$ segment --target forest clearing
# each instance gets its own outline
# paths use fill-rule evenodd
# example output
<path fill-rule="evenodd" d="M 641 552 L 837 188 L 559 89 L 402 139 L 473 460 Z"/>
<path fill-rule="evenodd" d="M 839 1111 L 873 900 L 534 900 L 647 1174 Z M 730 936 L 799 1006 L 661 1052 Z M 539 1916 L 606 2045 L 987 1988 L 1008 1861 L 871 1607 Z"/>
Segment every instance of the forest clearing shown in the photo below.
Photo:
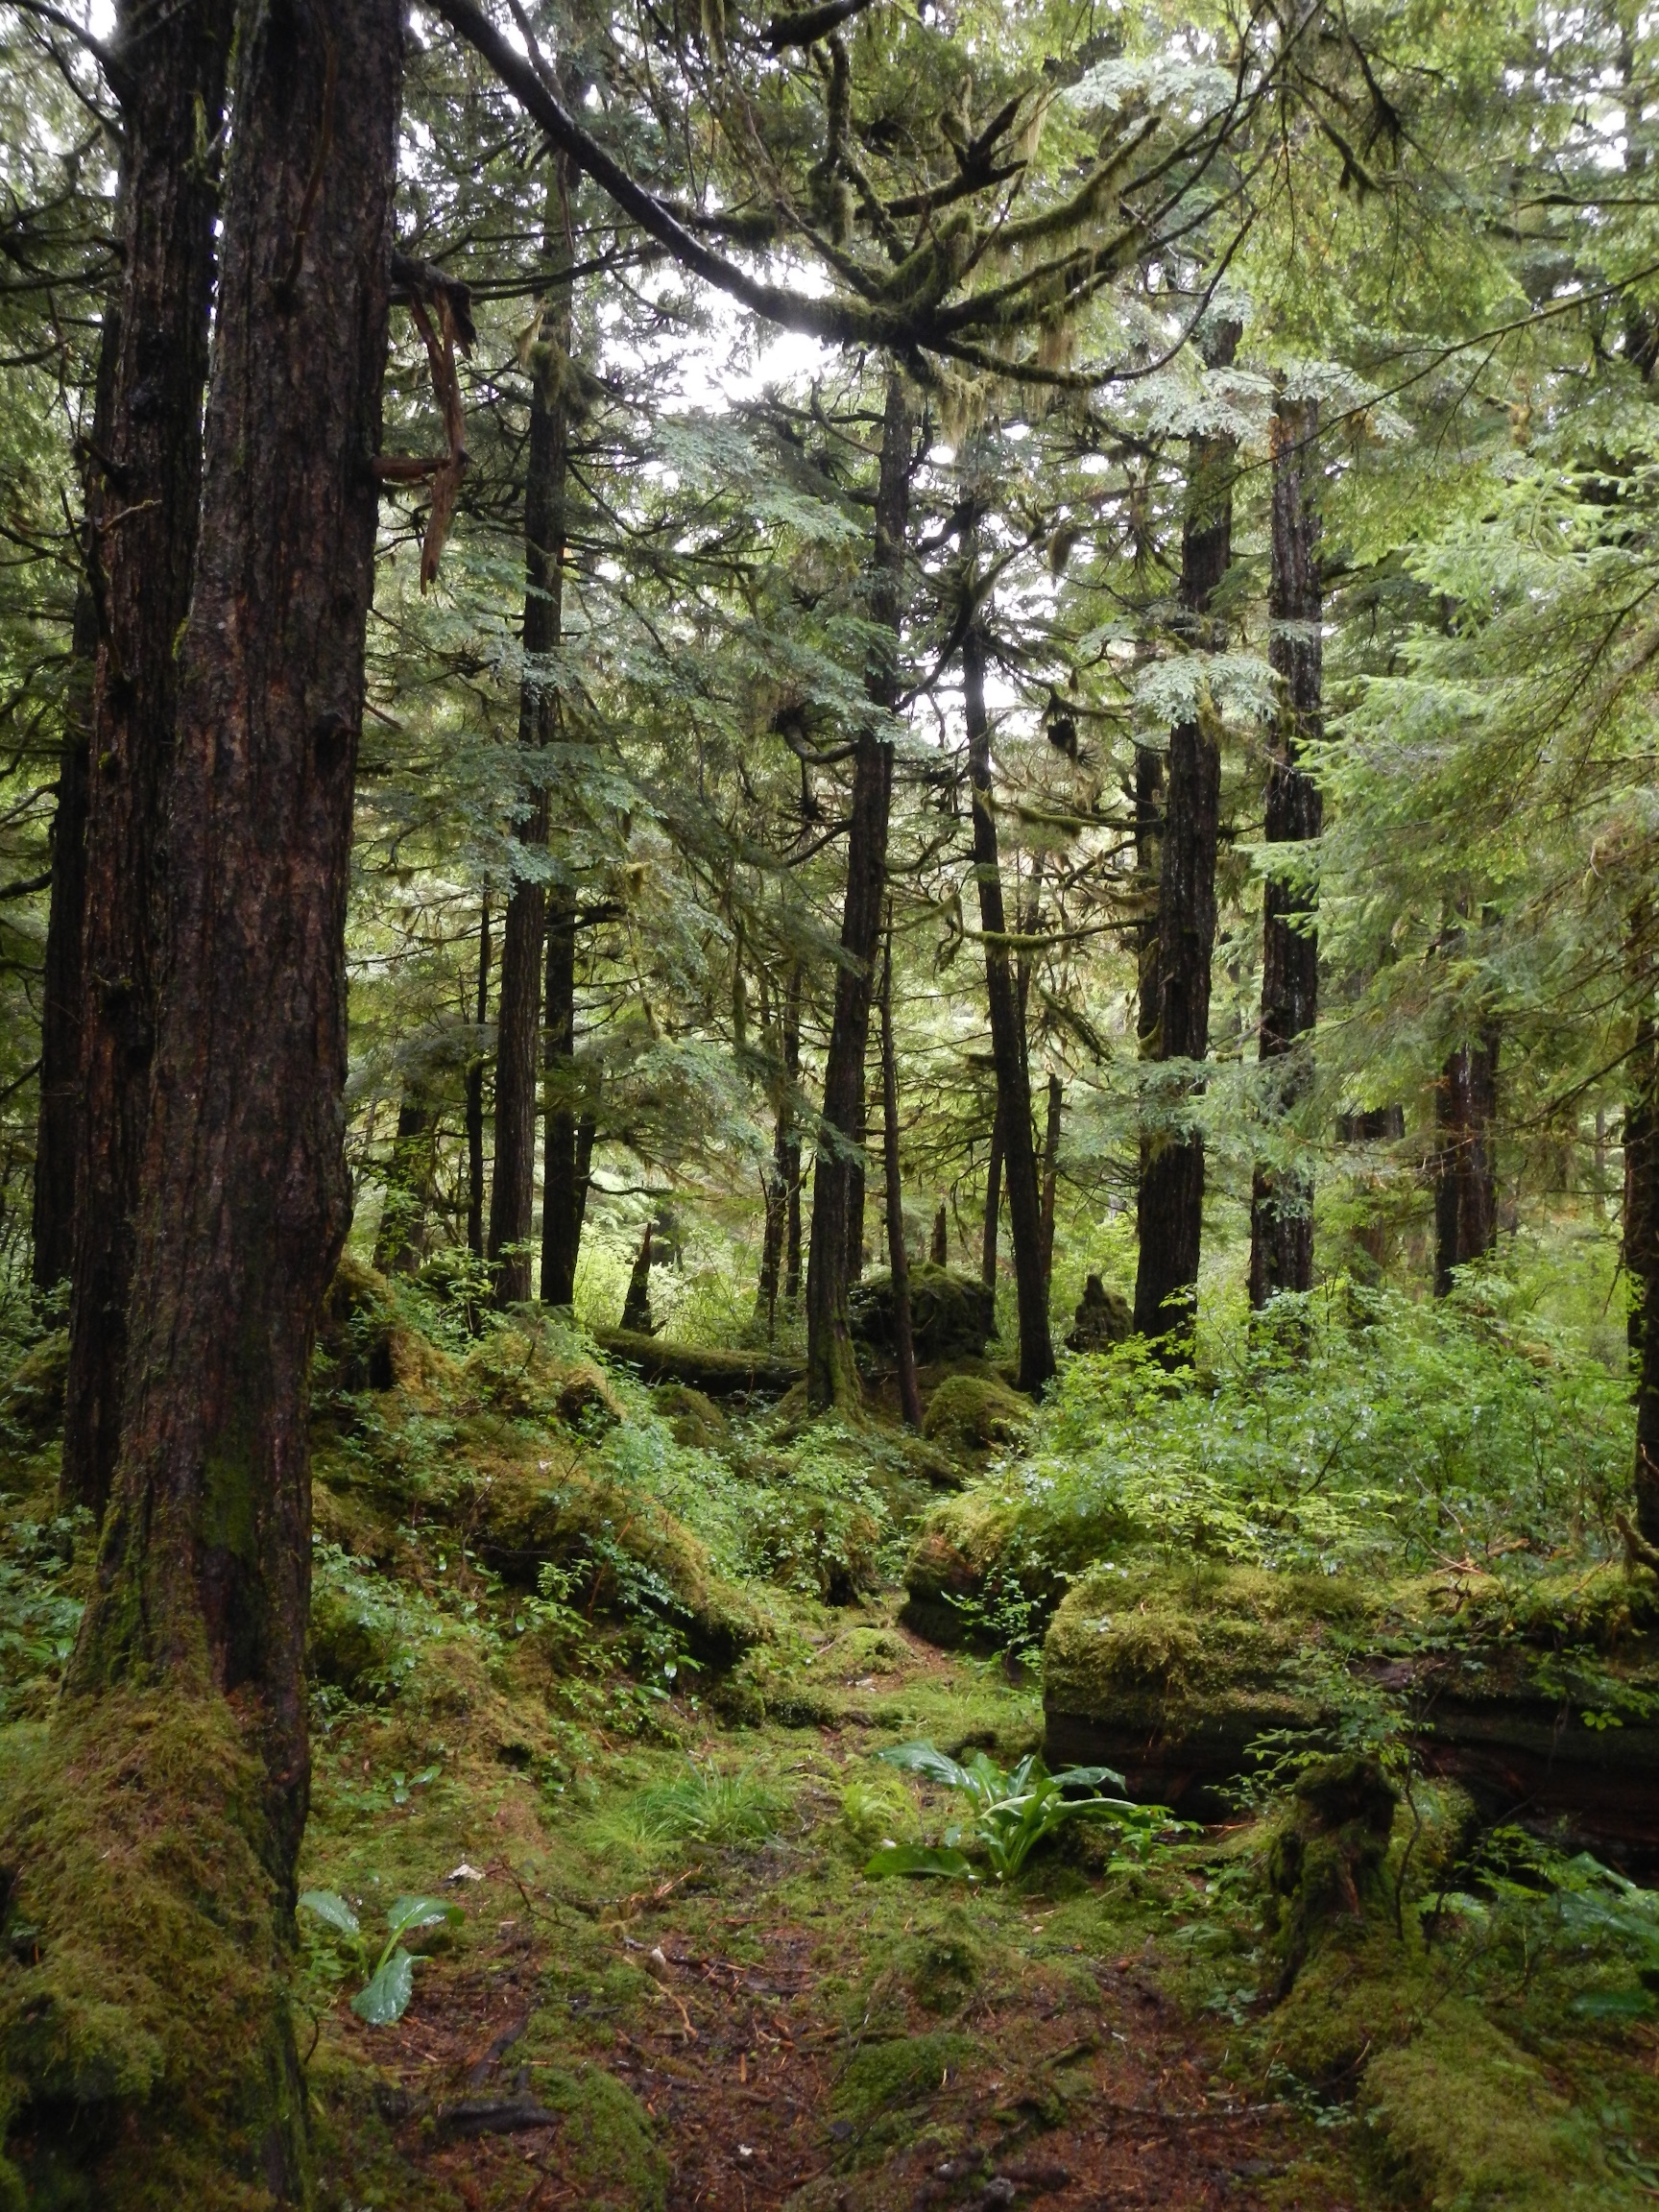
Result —
<path fill-rule="evenodd" d="M 1200 2212 L 1621 2212 L 1659 2199 L 1659 918 L 1654 907 L 1659 17 L 1634 2 L 852 0 L 747 11 L 740 0 L 0 0 L 0 2208 L 349 2212 L 848 2212 L 1155 2206 Z"/>

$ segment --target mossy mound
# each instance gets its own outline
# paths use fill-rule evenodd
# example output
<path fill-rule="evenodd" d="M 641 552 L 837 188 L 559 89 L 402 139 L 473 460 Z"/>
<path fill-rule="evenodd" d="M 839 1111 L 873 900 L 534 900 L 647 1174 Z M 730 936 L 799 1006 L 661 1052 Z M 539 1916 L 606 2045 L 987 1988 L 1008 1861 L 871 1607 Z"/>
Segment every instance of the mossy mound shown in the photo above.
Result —
<path fill-rule="evenodd" d="M 580 1354 L 561 1331 L 533 1327 L 493 1329 L 466 1358 L 460 1377 L 463 1392 L 482 1408 L 512 1420 L 561 1426 L 584 1437 L 599 1437 L 623 1419 L 623 1408 L 602 1368 Z"/>
<path fill-rule="evenodd" d="M 972 1489 L 934 1505 L 913 1541 L 904 1571 L 906 1599 L 902 1616 L 905 1624 L 931 1642 L 949 1648 L 975 1641 L 974 1624 L 992 1589 L 1012 1590 L 1046 1612 L 1058 1602 L 1064 1580 L 1019 1543 L 1021 1519 L 1019 1505 Z"/>
<path fill-rule="evenodd" d="M 530 2090 L 542 2108 L 558 2113 L 564 2122 L 564 2179 L 581 2189 L 585 2212 L 662 2212 L 670 2173 L 645 2108 L 628 2087 L 599 2066 L 583 2063 L 573 2068 L 537 2067 L 530 2073 Z"/>
<path fill-rule="evenodd" d="M 675 1441 L 681 1445 L 717 1453 L 728 1451 L 732 1442 L 732 1424 L 724 1412 L 708 1394 L 685 1383 L 667 1383 L 655 1390 L 656 1407 L 666 1419 Z"/>
<path fill-rule="evenodd" d="M 998 1381 L 963 1373 L 948 1377 L 931 1395 L 923 1423 L 924 1437 L 959 1457 L 973 1457 L 1016 1445 L 1024 1437 L 1034 1409 L 1030 1401 Z"/>
<path fill-rule="evenodd" d="M 1081 1354 L 1109 1351 L 1126 1342 L 1134 1333 L 1133 1314 L 1128 1300 L 1118 1291 L 1106 1288 L 1099 1274 L 1088 1275 L 1083 1294 L 1074 1311 L 1072 1327 L 1065 1341 L 1069 1350 Z"/>
<path fill-rule="evenodd" d="M 910 1269 L 908 1280 L 913 1348 L 919 1364 L 979 1358 L 996 1334 L 995 1292 L 974 1277 L 926 1262 Z M 854 1341 L 878 1357 L 891 1357 L 894 1345 L 894 1302 L 891 1273 L 883 1271 L 863 1278 L 853 1289 L 850 1299 L 850 1323 Z"/>
<path fill-rule="evenodd" d="M 285 1998 L 286 1947 L 280 1908 L 264 1863 L 263 1776 L 222 1700 L 191 1696 L 174 1685 L 164 1694 L 119 1694 L 62 1709 L 55 1725 L 31 1740 L 0 1784 L 0 1864 L 6 1871 L 5 1943 L 0 1955 L 0 2066 L 13 2201 L 95 2205 L 116 2212 L 186 2202 L 251 2212 L 301 2195 L 304 2163 L 303 2091 Z"/>

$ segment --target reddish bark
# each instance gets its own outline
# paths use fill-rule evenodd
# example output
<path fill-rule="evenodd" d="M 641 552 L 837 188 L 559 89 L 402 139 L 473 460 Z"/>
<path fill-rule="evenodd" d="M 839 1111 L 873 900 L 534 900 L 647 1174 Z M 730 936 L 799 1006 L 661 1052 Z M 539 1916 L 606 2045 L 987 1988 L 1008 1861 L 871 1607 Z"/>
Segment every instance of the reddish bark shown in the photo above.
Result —
<path fill-rule="evenodd" d="M 1264 835 L 1269 844 L 1317 839 L 1323 826 L 1319 786 L 1301 765 L 1307 748 L 1322 736 L 1322 589 L 1318 557 L 1317 460 L 1318 403 L 1280 399 L 1273 421 L 1269 662 L 1279 683 L 1280 709 L 1266 790 Z M 1285 1062 L 1275 1104 L 1286 1112 L 1307 1090 L 1310 1065 L 1297 1043 L 1313 1031 L 1317 1011 L 1318 944 L 1310 920 L 1315 905 L 1311 894 L 1295 880 L 1269 875 L 1264 888 L 1262 989 L 1259 1054 L 1262 1062 Z M 1312 1286 L 1312 1182 L 1305 1172 L 1279 1173 L 1259 1164 L 1253 1178 L 1249 1293 L 1252 1307 L 1262 1309 L 1276 1291 L 1307 1292 Z"/>
<path fill-rule="evenodd" d="M 1436 1205 L 1435 1296 L 1445 1296 L 1453 1285 L 1453 1270 L 1490 1254 L 1497 1242 L 1497 1211 L 1493 1132 L 1497 1104 L 1499 1039 L 1496 1027 L 1488 1027 L 1476 1043 L 1457 1047 L 1449 1056 L 1436 1088 L 1436 1120 L 1441 1142 L 1435 1163 Z"/>
<path fill-rule="evenodd" d="M 241 22 L 235 132 L 224 196 L 222 261 L 195 584 L 183 644 L 169 818 L 168 921 L 133 1268 L 121 1443 L 94 1586 L 65 1685 L 71 1698 L 134 1680 L 228 1697 L 268 1779 L 256 1844 L 288 1900 L 308 1795 L 304 1650 L 311 1555 L 307 1387 L 318 1312 L 350 1217 L 343 1143 L 346 899 L 376 519 L 373 474 L 388 312 L 395 136 L 401 71 L 401 15 L 394 1 L 274 0 Z"/>

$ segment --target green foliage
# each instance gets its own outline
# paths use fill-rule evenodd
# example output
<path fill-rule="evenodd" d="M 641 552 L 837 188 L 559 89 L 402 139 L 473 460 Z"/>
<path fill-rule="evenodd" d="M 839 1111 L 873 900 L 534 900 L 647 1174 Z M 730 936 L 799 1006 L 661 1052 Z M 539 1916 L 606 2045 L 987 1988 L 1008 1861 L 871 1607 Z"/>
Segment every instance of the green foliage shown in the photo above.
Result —
<path fill-rule="evenodd" d="M 876 1755 L 892 1766 L 967 1795 L 973 1812 L 968 1832 L 948 1828 L 942 1847 L 886 1843 L 867 1862 L 866 1876 L 925 1874 L 960 1878 L 972 1876 L 972 1863 L 957 1845 L 965 1839 L 983 1855 L 998 1882 L 1018 1877 L 1035 1848 L 1073 1818 L 1109 1818 L 1126 1838 L 1144 1842 L 1168 1827 L 1168 1816 L 1161 1809 L 1137 1805 L 1121 1797 L 1066 1794 L 1070 1791 L 1095 1791 L 1103 1781 L 1123 1788 L 1122 1776 L 1104 1767 L 1074 1767 L 1050 1775 L 1037 1754 L 1029 1754 L 1010 1771 L 1000 1768 L 981 1750 L 964 1767 L 925 1742 L 886 1749 Z"/>
<path fill-rule="evenodd" d="M 778 1789 L 752 1771 L 724 1769 L 711 1763 L 693 1765 L 686 1774 L 639 1791 L 633 1800 L 630 1815 L 637 1831 L 645 1837 L 690 1841 L 714 1847 L 755 1847 L 776 1833 L 787 1811 L 787 1799 Z"/>
<path fill-rule="evenodd" d="M 459 1924 L 464 1916 L 461 1907 L 443 1899 L 421 1895 L 398 1896 L 388 1910 L 386 1938 L 373 1964 L 356 1911 L 337 1891 L 310 1889 L 301 1892 L 297 1903 L 326 1928 L 355 1945 L 368 1971 L 367 1980 L 351 2000 L 351 2009 L 372 2028 L 392 2025 L 401 2018 L 414 1993 L 414 1961 L 403 1938 L 442 1926 Z"/>

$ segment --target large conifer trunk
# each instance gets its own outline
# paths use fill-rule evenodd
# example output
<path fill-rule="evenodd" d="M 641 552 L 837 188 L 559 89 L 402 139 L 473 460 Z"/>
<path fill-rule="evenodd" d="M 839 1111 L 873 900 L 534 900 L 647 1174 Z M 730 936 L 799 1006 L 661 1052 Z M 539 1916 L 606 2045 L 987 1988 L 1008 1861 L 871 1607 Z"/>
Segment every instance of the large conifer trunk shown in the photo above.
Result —
<path fill-rule="evenodd" d="M 1269 661 L 1280 685 L 1279 713 L 1266 791 L 1264 836 L 1269 844 L 1317 839 L 1322 826 L 1322 794 L 1301 763 L 1308 747 L 1322 735 L 1322 596 L 1318 554 L 1317 471 L 1313 445 L 1318 429 L 1318 402 L 1280 398 L 1273 418 Z M 1262 1062 L 1286 1062 L 1274 1104 L 1285 1112 L 1308 1087 L 1309 1065 L 1297 1043 L 1315 1027 L 1319 948 L 1310 921 L 1314 900 L 1301 883 L 1270 875 L 1264 888 L 1262 987 L 1259 1053 Z M 1257 1166 L 1253 1181 L 1249 1290 L 1252 1307 L 1261 1309 L 1277 1290 L 1305 1292 L 1312 1286 L 1312 1185 L 1310 1176 Z"/>
<path fill-rule="evenodd" d="M 808 1396 L 816 1409 L 857 1401 L 859 1386 L 848 1321 L 850 1215 L 854 1183 L 853 1148 L 863 1141 L 865 1075 L 875 963 L 885 886 L 894 751 L 885 731 L 865 730 L 856 741 L 839 965 L 825 1080 L 824 1122 L 830 1136 L 817 1150 L 807 1271 Z M 893 371 L 887 385 L 876 515 L 875 572 L 870 595 L 872 620 L 889 635 L 867 680 L 875 706 L 891 711 L 899 692 L 898 648 L 908 512 L 910 425 L 902 378 Z"/>
<path fill-rule="evenodd" d="M 127 1683 L 166 1682 L 180 1695 L 226 1695 L 266 1778 L 255 1843 L 280 1896 L 289 1899 L 309 1791 L 303 1665 L 310 1557 L 307 1381 L 319 1308 L 349 1222 L 350 1195 L 343 1150 L 346 897 L 376 519 L 375 454 L 387 328 L 395 132 L 402 66 L 397 0 L 249 0 L 239 24 L 236 127 L 225 194 L 221 278 L 196 574 L 182 660 L 169 822 L 169 916 L 134 1260 L 121 1442 L 95 1584 L 65 1684 L 71 1704 Z"/>
<path fill-rule="evenodd" d="M 1623 1140 L 1624 1168 L 1623 1262 L 1630 1283 L 1628 1339 L 1636 1379 L 1635 1498 L 1638 1527 L 1648 1543 L 1659 1544 L 1659 1033 L 1655 1024 L 1644 914 L 1638 916 L 1636 932 L 1637 1005 L 1635 1041 L 1628 1064 L 1628 1088 Z"/>
<path fill-rule="evenodd" d="M 219 130 L 234 12 L 232 0 L 139 1 L 126 10 L 118 37 L 131 68 L 123 109 L 123 285 L 108 425 L 102 447 L 110 488 L 93 511 L 93 551 L 102 582 L 87 818 L 70 1349 L 61 1485 L 64 1502 L 103 1512 L 118 1449 L 133 1231 L 148 1114 L 162 920 L 167 804 L 179 675 L 176 642 L 189 608 L 201 484 L 201 408 L 206 377 L 216 191 L 204 150 Z"/>
<path fill-rule="evenodd" d="M 1020 1340 L 1019 1387 L 1032 1392 L 1043 1387 L 1055 1370 L 1047 1310 L 1047 1283 L 1038 1166 L 1032 1128 L 1023 1013 L 1008 943 L 993 800 L 989 721 L 985 704 L 983 638 L 976 622 L 971 624 L 963 645 L 964 696 L 973 823 L 974 858 L 986 963 L 987 995 L 998 1092 L 998 1124 L 1002 1145 L 1001 1165 L 1009 1210 Z"/>
<path fill-rule="evenodd" d="M 1219 828 L 1219 733 L 1214 714 L 1202 705 L 1171 732 L 1160 852 L 1156 950 L 1156 1027 L 1146 1025 L 1148 974 L 1142 983 L 1142 1044 L 1149 1059 L 1201 1061 L 1207 1056 L 1212 958 L 1215 932 L 1215 873 Z M 1150 1130 L 1142 1138 L 1138 1204 L 1138 1262 L 1134 1314 L 1136 1330 L 1153 1339 L 1186 1340 L 1191 1334 L 1201 1241 L 1205 1167 L 1203 1135 L 1185 1124 L 1180 1099 L 1166 1097 L 1161 1103 L 1173 1125 Z M 1210 606 L 1230 566 L 1236 442 L 1228 436 L 1192 438 L 1179 594 L 1183 628 L 1194 649 L 1206 649 L 1214 642 Z M 1230 364 L 1239 336 L 1238 325 L 1227 325 L 1205 353 L 1211 367 Z"/>

